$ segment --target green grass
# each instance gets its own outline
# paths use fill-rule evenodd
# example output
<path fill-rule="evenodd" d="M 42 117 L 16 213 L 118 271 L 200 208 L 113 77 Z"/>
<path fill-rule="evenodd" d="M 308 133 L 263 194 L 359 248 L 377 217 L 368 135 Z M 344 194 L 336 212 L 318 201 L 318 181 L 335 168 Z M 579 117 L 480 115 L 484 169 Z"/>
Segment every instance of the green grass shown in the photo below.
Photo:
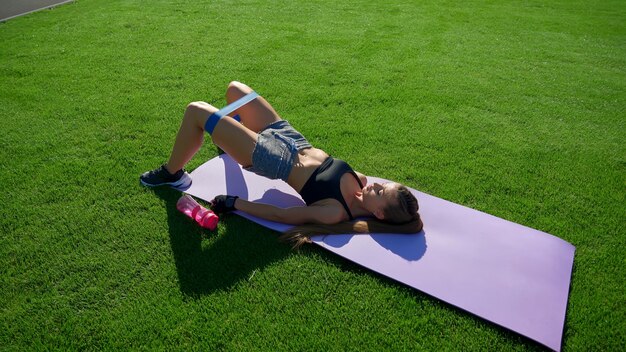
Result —
<path fill-rule="evenodd" d="M 186 104 L 201 99 L 222 107 L 227 82 L 238 79 L 254 87 L 317 146 L 347 160 L 360 172 L 396 180 L 433 195 L 556 235 L 577 247 L 563 343 L 564 351 L 621 350 L 626 346 L 626 201 L 626 7 L 622 1 L 480 1 L 460 2 L 400 1 L 101 1 L 79 0 L 71 4 L 0 23 L 0 350 L 162 349 L 201 350 L 537 350 L 543 347 L 430 297 L 375 275 L 311 245 L 297 254 L 277 242 L 277 234 L 234 216 L 224 219 L 217 234 L 200 229 L 175 210 L 176 191 L 151 191 L 138 185 L 138 175 L 166 160 Z M 218 154 L 217 149 L 208 143 L 189 165 L 190 170 Z"/>

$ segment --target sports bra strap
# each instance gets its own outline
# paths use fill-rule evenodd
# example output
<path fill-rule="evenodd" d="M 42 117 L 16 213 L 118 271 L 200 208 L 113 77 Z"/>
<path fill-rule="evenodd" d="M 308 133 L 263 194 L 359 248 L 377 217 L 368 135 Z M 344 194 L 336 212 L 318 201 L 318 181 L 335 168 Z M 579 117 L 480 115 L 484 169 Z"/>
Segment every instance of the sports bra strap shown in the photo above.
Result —
<path fill-rule="evenodd" d="M 347 213 L 351 222 L 354 218 L 344 198 L 342 197 L 339 199 L 338 199 L 343 206 Z M 363 188 L 362 182 L 361 181 L 357 174 L 352 170 L 350 170 L 349 173 L 354 176 L 357 181 L 358 182 L 360 187 Z"/>
<path fill-rule="evenodd" d="M 356 179 L 361 189 L 364 187 L 360 179 L 356 173 L 355 171 L 351 170 L 350 172 Z"/>

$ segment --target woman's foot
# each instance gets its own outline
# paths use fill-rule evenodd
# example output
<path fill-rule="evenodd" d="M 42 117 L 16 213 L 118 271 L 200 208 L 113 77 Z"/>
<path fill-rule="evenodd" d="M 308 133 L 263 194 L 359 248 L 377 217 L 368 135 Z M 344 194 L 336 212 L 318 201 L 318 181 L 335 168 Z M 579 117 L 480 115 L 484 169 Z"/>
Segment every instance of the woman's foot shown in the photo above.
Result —
<path fill-rule="evenodd" d="M 154 187 L 167 185 L 177 189 L 185 189 L 191 186 L 192 180 L 188 173 L 183 169 L 182 169 L 171 175 L 164 165 L 163 165 L 154 170 L 146 172 L 140 176 L 140 182 L 145 186 L 150 187 Z"/>

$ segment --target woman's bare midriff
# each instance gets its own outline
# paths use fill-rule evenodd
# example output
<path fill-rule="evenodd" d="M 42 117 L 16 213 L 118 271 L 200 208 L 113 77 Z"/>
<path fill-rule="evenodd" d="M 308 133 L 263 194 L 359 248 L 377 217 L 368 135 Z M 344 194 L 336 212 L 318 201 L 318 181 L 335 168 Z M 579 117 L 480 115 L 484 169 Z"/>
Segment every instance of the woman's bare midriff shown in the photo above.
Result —
<path fill-rule="evenodd" d="M 315 148 L 309 148 L 299 151 L 296 162 L 294 164 L 288 179 L 288 184 L 298 192 L 299 192 L 313 173 L 329 156 L 327 153 L 322 150 Z"/>

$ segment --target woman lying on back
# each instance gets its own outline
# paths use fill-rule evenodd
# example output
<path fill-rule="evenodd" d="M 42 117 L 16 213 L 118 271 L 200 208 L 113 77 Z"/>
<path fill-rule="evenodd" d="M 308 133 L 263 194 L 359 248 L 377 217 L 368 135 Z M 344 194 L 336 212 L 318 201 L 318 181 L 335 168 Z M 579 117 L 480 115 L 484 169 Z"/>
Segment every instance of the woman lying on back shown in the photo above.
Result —
<path fill-rule="evenodd" d="M 156 169 L 142 174 L 140 180 L 143 185 L 151 187 L 167 185 L 177 188 L 186 187 L 191 184 L 191 177 L 182 169 L 202 146 L 205 130 L 211 135 L 212 141 L 246 169 L 271 179 L 282 179 L 300 194 L 307 206 L 280 208 L 272 205 L 252 202 L 233 196 L 224 195 L 216 197 L 211 203 L 215 212 L 228 212 L 236 209 L 264 219 L 289 224 L 298 225 L 282 237 L 298 246 L 308 241 L 310 235 L 337 233 L 418 233 L 423 227 L 418 211 L 418 201 L 406 187 L 397 183 L 368 184 L 365 176 L 353 170 L 346 162 L 332 157 L 322 150 L 315 148 L 297 131 L 286 120 L 282 120 L 269 103 L 260 96 L 233 112 L 232 116 L 239 115 L 241 123 L 228 116 L 222 117 L 215 113 L 219 110 L 206 102 L 195 102 L 188 105 L 170 157 L 167 163 Z M 253 92 L 247 85 L 237 82 L 231 82 L 226 93 L 227 102 L 231 103 Z M 366 217 L 369 219 L 353 221 L 358 217 Z"/>

